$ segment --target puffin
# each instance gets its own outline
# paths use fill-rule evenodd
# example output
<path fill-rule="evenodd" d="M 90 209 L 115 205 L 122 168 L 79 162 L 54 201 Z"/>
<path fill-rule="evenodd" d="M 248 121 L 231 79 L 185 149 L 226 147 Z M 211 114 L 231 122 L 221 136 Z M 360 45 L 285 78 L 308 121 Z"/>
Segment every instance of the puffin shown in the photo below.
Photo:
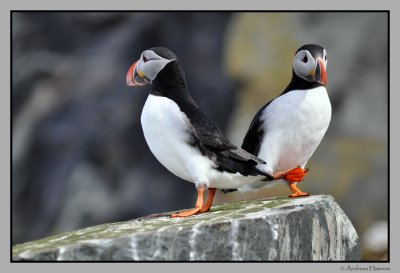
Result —
<path fill-rule="evenodd" d="M 194 183 L 197 190 L 197 199 L 194 209 L 174 213 L 169 217 L 186 217 L 200 213 L 208 212 L 212 204 L 216 189 L 233 189 L 250 183 L 270 181 L 274 178 L 256 166 L 266 163 L 249 152 L 233 145 L 216 125 L 203 113 L 190 95 L 183 70 L 176 55 L 170 50 L 164 47 L 154 47 L 142 52 L 139 59 L 131 65 L 126 76 L 126 82 L 128 86 L 141 86 L 151 84 L 151 89 L 143 108 L 141 115 L 141 123 L 144 136 L 149 148 L 158 161 L 172 173 L 184 180 Z M 204 195 L 207 190 L 207 200 L 204 202 Z"/>
<path fill-rule="evenodd" d="M 291 81 L 281 94 L 264 105 L 255 115 L 244 138 L 241 148 L 242 148 L 268 163 L 259 166 L 263 171 L 271 175 L 275 179 L 270 183 L 256 183 L 245 185 L 238 191 L 252 191 L 282 183 L 287 184 L 292 192 L 288 197 L 300 197 L 310 195 L 298 188 L 297 183 L 303 180 L 308 170 L 305 166 L 325 135 L 331 119 L 331 105 L 326 87 L 327 83 L 326 71 L 327 67 L 327 50 L 317 44 L 307 44 L 302 46 L 297 50 L 293 59 Z"/>

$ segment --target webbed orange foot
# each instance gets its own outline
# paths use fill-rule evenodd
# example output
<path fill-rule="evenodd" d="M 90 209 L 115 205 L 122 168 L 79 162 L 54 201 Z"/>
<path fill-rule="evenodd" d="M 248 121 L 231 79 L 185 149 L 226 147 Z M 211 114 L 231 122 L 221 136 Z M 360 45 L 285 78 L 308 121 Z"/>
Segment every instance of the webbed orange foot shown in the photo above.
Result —
<path fill-rule="evenodd" d="M 298 183 L 289 183 L 289 186 L 291 190 L 293 193 L 287 196 L 291 198 L 300 197 L 308 196 L 311 194 L 304 192 L 303 192 L 295 185 Z"/>
<path fill-rule="evenodd" d="M 308 196 L 310 195 L 309 193 L 301 192 L 300 193 L 296 193 L 290 194 L 287 196 L 291 198 L 300 197 Z"/>
<path fill-rule="evenodd" d="M 197 207 L 193 208 L 193 209 L 181 212 L 172 214 L 170 217 L 173 218 L 182 217 L 186 217 L 194 215 L 199 213 L 201 209 L 200 207 Z"/>
<path fill-rule="evenodd" d="M 184 217 L 186 217 L 201 213 L 208 212 L 210 209 L 212 205 L 213 199 L 216 192 L 216 188 L 209 188 L 208 190 L 208 194 L 206 203 L 203 206 L 203 200 L 204 196 L 205 188 L 200 188 L 197 190 L 198 194 L 197 201 L 195 207 L 195 208 L 170 215 L 171 218 Z"/>
<path fill-rule="evenodd" d="M 193 207 L 193 209 L 181 212 L 172 214 L 170 217 L 172 218 L 183 217 L 187 217 L 199 213 L 201 209 L 203 206 L 203 201 L 205 189 L 204 187 L 201 187 L 197 189 L 197 195 L 198 193 L 196 204 L 194 209 Z"/>

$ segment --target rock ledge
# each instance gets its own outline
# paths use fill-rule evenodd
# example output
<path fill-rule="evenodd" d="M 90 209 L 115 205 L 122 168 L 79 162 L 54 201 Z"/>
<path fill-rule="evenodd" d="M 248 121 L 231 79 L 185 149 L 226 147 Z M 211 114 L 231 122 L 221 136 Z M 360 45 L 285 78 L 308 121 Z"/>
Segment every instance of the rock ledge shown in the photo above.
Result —
<path fill-rule="evenodd" d="M 235 202 L 213 206 L 211 212 L 183 219 L 172 219 L 168 217 L 140 218 L 125 222 L 105 224 L 62 234 L 14 246 L 12 251 L 13 260 L 119 260 L 220 260 L 246 261 L 299 260 L 360 260 L 360 249 L 358 236 L 350 221 L 332 197 L 327 195 L 317 195 L 309 197 L 293 199 L 285 198 L 273 198 Z"/>

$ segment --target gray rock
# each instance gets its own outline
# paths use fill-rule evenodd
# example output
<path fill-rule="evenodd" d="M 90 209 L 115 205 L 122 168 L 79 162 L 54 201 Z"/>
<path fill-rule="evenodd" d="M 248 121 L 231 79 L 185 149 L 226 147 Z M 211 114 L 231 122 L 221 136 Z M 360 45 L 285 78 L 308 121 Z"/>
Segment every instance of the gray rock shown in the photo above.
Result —
<path fill-rule="evenodd" d="M 185 260 L 219 260 L 249 261 L 270 260 L 360 260 L 359 238 L 352 224 L 339 206 L 330 195 L 317 195 L 312 197 L 294 199 L 284 198 L 274 198 L 235 202 L 213 206 L 211 212 L 182 219 L 173 219 L 166 216 L 159 216 L 135 219 L 130 221 L 100 225 L 72 232 L 65 233 L 39 240 L 13 246 L 13 260 Z"/>

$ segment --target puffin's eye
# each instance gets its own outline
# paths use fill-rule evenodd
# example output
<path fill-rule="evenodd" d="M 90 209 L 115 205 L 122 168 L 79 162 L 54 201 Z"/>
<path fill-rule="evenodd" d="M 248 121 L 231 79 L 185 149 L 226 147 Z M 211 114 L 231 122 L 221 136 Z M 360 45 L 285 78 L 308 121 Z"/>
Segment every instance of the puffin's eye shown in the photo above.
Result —
<path fill-rule="evenodd" d="M 305 55 L 301 61 L 305 63 L 309 62 L 308 61 L 307 54 L 305 54 Z"/>
<path fill-rule="evenodd" d="M 327 59 L 327 56 L 326 54 L 324 60 L 325 58 L 325 62 Z"/>
<path fill-rule="evenodd" d="M 148 60 L 143 54 L 143 61 L 146 63 Z"/>

